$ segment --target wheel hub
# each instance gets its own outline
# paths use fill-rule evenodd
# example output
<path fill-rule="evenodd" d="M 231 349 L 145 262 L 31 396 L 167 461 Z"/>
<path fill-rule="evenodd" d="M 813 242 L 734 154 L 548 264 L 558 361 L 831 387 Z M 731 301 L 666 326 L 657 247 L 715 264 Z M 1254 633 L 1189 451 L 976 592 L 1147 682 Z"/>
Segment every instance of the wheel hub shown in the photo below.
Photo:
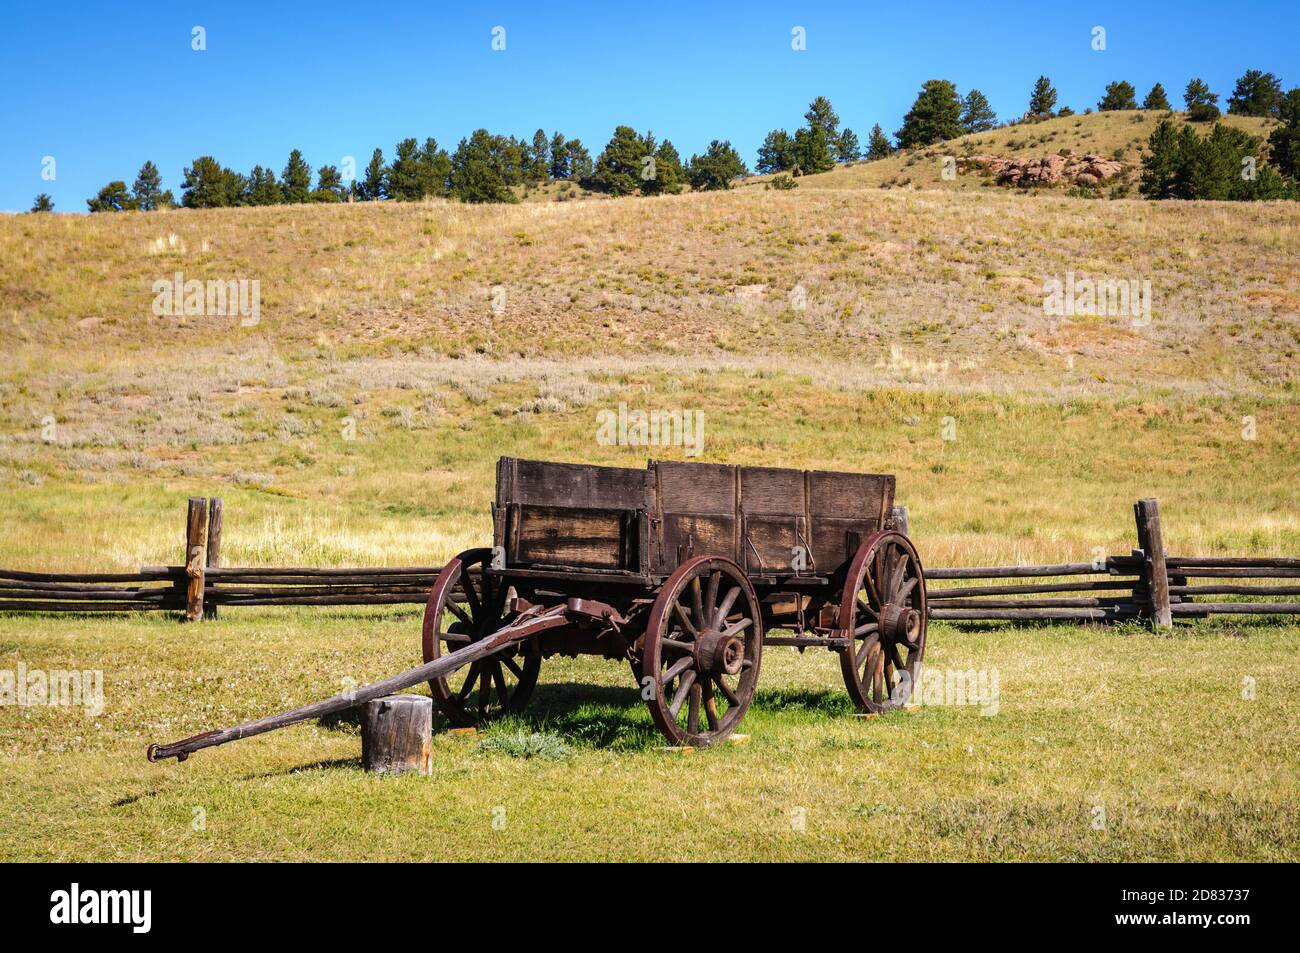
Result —
<path fill-rule="evenodd" d="M 880 617 L 882 634 L 891 641 L 903 643 L 914 648 L 918 647 L 918 640 L 922 629 L 920 613 L 915 609 L 905 605 L 891 604 L 884 605 Z"/>
<path fill-rule="evenodd" d="M 695 656 L 699 670 L 715 674 L 735 675 L 741 671 L 744 655 L 744 645 L 741 639 L 734 635 L 725 635 L 717 631 L 708 631 L 701 634 L 696 641 Z"/>

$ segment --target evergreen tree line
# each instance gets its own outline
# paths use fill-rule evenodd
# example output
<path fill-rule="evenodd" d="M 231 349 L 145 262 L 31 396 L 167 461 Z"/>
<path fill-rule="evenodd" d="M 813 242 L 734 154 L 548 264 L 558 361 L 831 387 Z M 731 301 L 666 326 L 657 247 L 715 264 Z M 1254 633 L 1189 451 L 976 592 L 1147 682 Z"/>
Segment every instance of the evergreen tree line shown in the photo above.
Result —
<path fill-rule="evenodd" d="M 517 188 L 565 180 L 614 195 L 678 194 L 687 184 L 694 190 L 727 189 L 749 170 L 728 140 L 713 140 L 705 151 L 684 161 L 671 142 L 620 124 L 595 162 L 581 140 L 538 129 L 529 140 L 476 130 L 450 154 L 432 138 L 399 141 L 391 163 L 377 147 L 365 168 L 348 184 L 335 165 L 323 165 L 314 173 L 298 149 L 292 150 L 278 179 L 273 169 L 256 164 L 246 176 L 224 166 L 212 156 L 201 156 L 184 169 L 180 202 L 163 186 L 156 164 L 147 160 L 129 188 L 124 180 L 111 181 L 86 203 L 91 212 L 159 209 L 175 206 L 202 208 L 347 201 L 417 201 L 429 196 L 473 202 L 518 202 Z M 1166 119 L 1153 134 L 1144 164 L 1143 193 L 1154 198 L 1262 198 L 1297 193 L 1300 108 L 1300 88 L 1284 93 L 1276 75 L 1252 69 L 1239 78 L 1227 102 L 1228 114 L 1275 118 L 1283 124 L 1269 136 L 1269 164 L 1253 176 L 1227 182 L 1225 168 L 1259 154 L 1259 139 L 1219 125 L 1204 137 L 1185 127 L 1179 132 Z M 759 148 L 756 169 L 760 173 L 812 174 L 831 170 L 837 162 L 882 159 L 901 149 L 917 148 L 999 127 L 998 120 L 984 93 L 974 88 L 962 96 L 953 82 L 938 79 L 925 82 L 892 142 L 877 122 L 863 147 L 853 129 L 844 127 L 827 97 L 814 98 L 793 136 L 785 128 L 770 131 Z M 1135 86 L 1122 79 L 1108 84 L 1097 110 L 1171 110 L 1165 87 L 1156 82 L 1139 106 Z M 1212 122 L 1220 118 L 1219 98 L 1200 78 L 1187 83 L 1183 97 L 1189 122 Z M 1058 93 L 1047 76 L 1040 76 L 1031 90 L 1027 110 L 1018 123 L 1074 114 L 1069 107 L 1056 108 Z M 53 211 L 53 201 L 42 192 L 31 211 Z"/>

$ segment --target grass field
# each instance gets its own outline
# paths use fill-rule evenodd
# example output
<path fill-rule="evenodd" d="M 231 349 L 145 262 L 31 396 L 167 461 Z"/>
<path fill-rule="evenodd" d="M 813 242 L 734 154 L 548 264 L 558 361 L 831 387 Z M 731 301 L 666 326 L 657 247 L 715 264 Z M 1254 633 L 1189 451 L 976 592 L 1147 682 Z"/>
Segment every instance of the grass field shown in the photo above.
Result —
<path fill-rule="evenodd" d="M 445 203 L 0 217 L 0 567 L 120 570 L 180 562 L 185 496 L 224 496 L 226 564 L 427 565 L 489 539 L 493 464 L 503 454 L 631 466 L 688 455 L 685 446 L 604 446 L 596 415 L 620 406 L 704 413 L 702 460 L 895 472 L 921 556 L 931 565 L 1080 561 L 1134 547 L 1131 501 L 1159 496 L 1169 551 L 1180 554 L 1299 555 L 1300 214 L 1294 203 L 1152 203 L 1030 195 L 925 179 L 932 162 L 900 157 L 805 179 L 789 194 L 749 185 L 724 194 L 473 207 Z M 1131 629 L 934 625 L 926 662 L 933 671 L 999 673 L 998 713 L 972 705 L 935 705 L 871 720 L 853 719 L 832 657 L 773 648 L 739 746 L 685 756 L 665 754 L 623 665 L 549 660 L 528 718 L 475 739 L 437 736 L 434 778 L 374 779 L 360 771 L 355 727 L 305 725 L 163 766 L 144 763 L 144 746 L 314 699 L 416 662 L 419 614 L 411 610 L 246 610 L 191 628 L 162 618 L 0 617 L 0 668 L 102 670 L 105 712 L 91 719 L 73 707 L 0 707 L 0 859 L 402 858 L 1299 859 L 1300 628 L 1263 619 L 1180 626 L 1172 636 Z M 1151 321 L 1045 314 L 1043 283 L 1064 274 L 1152 282 Z M 978 152 L 1113 151 L 1147 129 L 1110 113 L 999 131 Z M 261 315 L 250 327 L 229 316 L 155 317 L 152 282 L 188 278 L 259 280 Z"/>
<path fill-rule="evenodd" d="M 1300 846 L 1295 744 L 1300 707 L 1294 631 L 1265 624 L 1182 629 L 1170 638 L 1144 632 L 1066 628 L 932 629 L 931 669 L 998 669 L 1000 694 L 995 715 L 975 704 L 932 706 L 867 720 L 853 718 L 832 656 L 769 648 L 758 698 L 744 724 L 749 743 L 687 755 L 665 753 L 624 666 L 592 660 L 548 661 L 527 720 L 471 738 L 436 735 L 433 777 L 382 778 L 361 771 L 356 727 L 306 725 L 197 754 L 185 764 L 146 764 L 144 746 L 312 699 L 350 677 L 365 681 L 410 664 L 418 628 L 418 613 L 243 611 L 197 630 L 159 619 L 0 621 L 0 660 L 23 656 L 53 668 L 98 665 L 105 669 L 105 709 L 98 719 L 67 708 L 6 710 L 0 737 L 6 783 L 0 787 L 0 856 L 7 860 L 424 859 L 785 859 L 1295 860 Z M 521 731 L 543 735 L 545 756 L 522 757 Z M 1244 677 L 1256 679 L 1255 700 L 1241 698 Z"/>

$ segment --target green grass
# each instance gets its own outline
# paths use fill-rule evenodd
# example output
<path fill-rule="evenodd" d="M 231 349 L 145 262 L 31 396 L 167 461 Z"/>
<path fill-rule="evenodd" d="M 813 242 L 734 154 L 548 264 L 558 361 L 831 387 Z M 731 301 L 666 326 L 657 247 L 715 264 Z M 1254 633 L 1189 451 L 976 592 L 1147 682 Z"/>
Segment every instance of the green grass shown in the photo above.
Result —
<path fill-rule="evenodd" d="M 477 736 L 435 735 L 432 778 L 368 776 L 359 766 L 360 740 L 354 724 L 308 724 L 199 753 L 186 763 L 147 764 L 144 746 L 300 703 L 336 690 L 344 678 L 373 679 L 417 661 L 418 612 L 248 610 L 193 628 L 157 617 L 35 619 L 0 617 L 0 667 L 103 668 L 107 703 L 99 719 L 65 708 L 0 708 L 0 860 L 437 859 L 705 859 L 1226 860 L 1293 861 L 1300 857 L 1300 812 L 1293 796 L 1300 782 L 1300 673 L 1295 664 L 1295 629 L 1260 621 L 1188 627 L 1164 637 L 1133 629 L 932 627 L 930 670 L 998 669 L 1001 695 L 996 715 L 982 716 L 980 706 L 930 706 L 873 719 L 854 719 L 831 655 L 769 649 L 757 698 L 742 727 L 749 743 L 685 755 L 665 752 L 624 666 L 591 659 L 546 661 L 531 709 L 517 721 Z M 1256 680 L 1256 700 L 1241 697 L 1246 675 Z"/>

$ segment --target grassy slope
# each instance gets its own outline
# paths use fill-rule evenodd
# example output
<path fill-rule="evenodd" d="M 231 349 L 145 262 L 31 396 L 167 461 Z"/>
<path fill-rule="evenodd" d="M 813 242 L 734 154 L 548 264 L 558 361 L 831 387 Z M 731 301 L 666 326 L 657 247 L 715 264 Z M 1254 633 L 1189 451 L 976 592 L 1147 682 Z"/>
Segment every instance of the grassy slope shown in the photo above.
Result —
<path fill-rule="evenodd" d="M 1037 123 L 1024 123 L 969 136 L 925 149 L 908 150 L 882 161 L 858 163 L 809 178 L 800 184 L 815 188 L 891 188 L 902 187 L 950 190 L 991 189 L 997 186 L 977 175 L 960 175 L 954 180 L 942 179 L 942 157 L 981 154 L 1023 158 L 1041 157 L 1067 149 L 1077 154 L 1090 153 L 1121 160 L 1126 166 L 1125 182 L 1134 183 L 1150 135 L 1160 120 L 1171 117 L 1178 127 L 1187 124 L 1186 113 L 1138 110 L 1105 112 L 1056 118 Z M 1273 120 L 1224 114 L 1219 121 L 1237 127 L 1264 140 L 1276 125 Z M 1192 127 L 1205 136 L 1213 123 L 1193 123 Z"/>
<path fill-rule="evenodd" d="M 228 563 L 428 564 L 487 538 L 493 460 L 502 453 L 641 466 L 647 456 L 682 457 L 681 448 L 600 447 L 594 414 L 617 405 L 704 410 L 707 460 L 895 471 L 923 554 L 931 563 L 1080 559 L 1133 546 L 1129 503 L 1140 494 L 1161 496 L 1171 551 L 1254 553 L 1300 552 L 1296 502 L 1300 223 L 1295 205 L 1166 204 L 875 188 L 883 162 L 804 180 L 793 194 L 761 189 L 650 200 L 532 202 L 509 208 L 420 205 L 0 218 L 0 566 L 118 568 L 177 561 L 184 496 L 225 495 Z M 478 754 L 472 743 L 440 741 L 436 779 L 377 782 L 354 771 L 355 736 L 310 726 L 161 769 L 140 762 L 141 745 L 319 696 L 346 674 L 369 678 L 407 665 L 415 655 L 416 615 L 405 612 L 245 610 L 204 627 L 201 640 L 166 620 L 0 619 L 0 666 L 103 667 L 109 688 L 106 716 L 0 707 L 0 787 L 6 857 L 573 857 L 752 856 L 757 850 L 774 857 L 1295 857 L 1295 628 L 1231 622 L 1168 639 L 1111 631 L 936 628 L 931 664 L 1002 670 L 1002 715 L 945 707 L 868 723 L 848 719 L 830 658 L 772 652 L 744 747 L 676 761 L 661 756 L 622 667 L 588 660 L 547 663 L 535 717 L 579 746 L 561 765 Z M 1049 319 L 1041 309 L 1043 280 L 1066 272 L 1152 281 L 1156 308 L 1148 328 L 1109 318 Z M 263 321 L 152 317 L 150 283 L 180 270 L 188 277 L 259 278 Z M 1138 136 L 1128 117 L 1090 116 L 1034 150 L 1078 146 L 1073 129 Z M 678 816 L 645 820 L 684 791 L 696 792 Z M 511 822 L 503 833 L 487 823 L 504 791 Z M 789 834 L 788 811 L 808 808 L 808 833 Z M 1099 801 L 1113 821 L 1105 834 L 1086 825 Z M 1259 679 L 1259 701 L 1238 700 L 1242 675 Z M 192 806 L 209 810 L 208 833 L 190 831 Z M 505 311 L 489 308 L 493 287 L 506 289 Z M 944 417 L 955 419 L 957 441 L 941 440 Z M 1240 438 L 1245 416 L 1256 418 L 1257 439 Z M 807 309 L 790 306 L 794 287 L 807 290 Z M 1012 134 L 1051 134 L 1052 122 Z"/>

